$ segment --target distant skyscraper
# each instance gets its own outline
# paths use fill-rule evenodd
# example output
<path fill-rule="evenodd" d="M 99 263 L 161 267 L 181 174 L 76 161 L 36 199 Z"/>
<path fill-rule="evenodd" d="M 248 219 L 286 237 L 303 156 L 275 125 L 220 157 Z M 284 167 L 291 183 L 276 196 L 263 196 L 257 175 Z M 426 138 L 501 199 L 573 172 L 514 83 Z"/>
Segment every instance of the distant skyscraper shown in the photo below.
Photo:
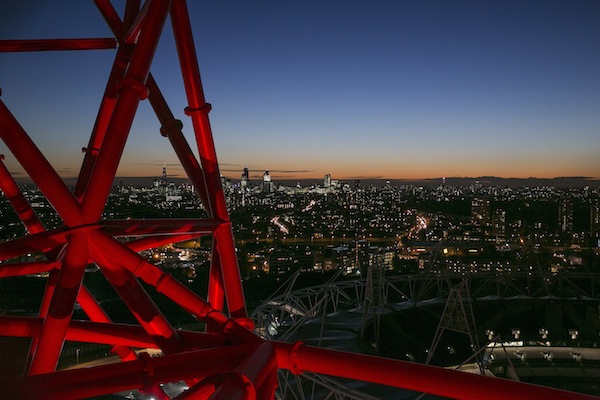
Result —
<path fill-rule="evenodd" d="M 166 164 L 163 164 L 162 172 L 162 176 L 160 181 L 159 182 L 159 186 L 158 188 L 160 193 L 166 193 L 168 184 L 167 181 L 167 177 Z"/>
<path fill-rule="evenodd" d="M 273 191 L 273 185 L 269 171 L 265 171 L 263 175 L 263 191 L 267 193 L 269 193 Z"/>
<path fill-rule="evenodd" d="M 477 226 L 486 226 L 490 224 L 490 202 L 488 198 L 475 196 L 472 200 L 471 211 L 471 215 L 472 223 Z"/>
<path fill-rule="evenodd" d="M 494 234 L 498 236 L 499 237 L 504 237 L 506 233 L 506 211 L 505 211 L 501 209 L 496 209 L 494 213 L 493 226 L 494 230 Z"/>
<path fill-rule="evenodd" d="M 324 177 L 324 188 L 329 188 L 331 185 L 331 176 L 330 174 L 326 174 Z"/>
<path fill-rule="evenodd" d="M 559 220 L 560 228 L 561 232 L 573 232 L 573 203 L 571 198 L 564 197 L 561 200 L 559 208 Z"/>
<path fill-rule="evenodd" d="M 241 179 L 240 184 L 242 188 L 244 188 L 248 186 L 249 178 L 249 171 L 247 167 L 245 167 L 241 176 Z"/>
<path fill-rule="evenodd" d="M 592 241 L 592 245 L 596 247 L 600 247 L 600 199 L 595 198 L 592 202 L 590 206 L 590 234 Z"/>

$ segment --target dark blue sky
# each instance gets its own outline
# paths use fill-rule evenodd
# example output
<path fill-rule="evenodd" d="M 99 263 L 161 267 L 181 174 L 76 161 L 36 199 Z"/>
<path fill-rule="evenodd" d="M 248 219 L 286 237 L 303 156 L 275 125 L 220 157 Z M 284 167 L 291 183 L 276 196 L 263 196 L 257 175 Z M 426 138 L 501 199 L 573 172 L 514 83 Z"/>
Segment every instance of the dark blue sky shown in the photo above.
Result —
<path fill-rule="evenodd" d="M 268 168 L 275 178 L 321 177 L 328 172 L 340 180 L 358 177 L 409 178 L 494 175 L 508 177 L 600 176 L 600 1 L 248 1 L 188 2 L 207 99 L 213 106 L 211 118 L 222 173 L 237 179 L 246 164 L 255 177 Z M 63 176 L 76 176 L 82 157 L 80 148 L 86 146 L 114 54 L 114 51 L 0 54 L 0 83 L 4 101 Z M 110 32 L 91 1 L 4 1 L 0 2 L 0 39 L 110 36 Z M 176 159 L 166 140 L 158 133 L 159 125 L 146 102 L 141 105 L 119 172 L 123 175 L 159 175 L 163 163 L 176 164 Z M 186 135 L 192 139 L 188 118 L 182 115 L 185 102 L 170 26 L 166 26 L 152 70 L 176 115 L 186 123 Z M 9 155 L 5 163 L 17 173 L 18 166 Z M 169 174 L 176 175 L 182 170 L 170 165 Z M 0 152 L 10 155 L 4 144 L 0 143 Z M 121 10 L 124 1 L 113 3 Z"/>

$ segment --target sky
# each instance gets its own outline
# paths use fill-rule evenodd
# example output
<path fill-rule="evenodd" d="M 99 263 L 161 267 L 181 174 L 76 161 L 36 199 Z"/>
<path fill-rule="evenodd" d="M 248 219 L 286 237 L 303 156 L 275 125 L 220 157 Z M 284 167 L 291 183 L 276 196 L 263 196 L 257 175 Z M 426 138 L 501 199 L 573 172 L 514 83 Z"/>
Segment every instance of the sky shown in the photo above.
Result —
<path fill-rule="evenodd" d="M 508 178 L 584 176 L 600 179 L 600 2 L 595 0 L 486 1 L 398 0 L 220 1 L 187 1 L 207 100 L 213 106 L 210 118 L 222 175 L 238 180 L 245 165 L 250 169 L 251 179 L 258 179 L 268 169 L 274 180 L 317 178 L 330 173 L 333 179 L 409 179 L 493 176 Z M 115 54 L 114 49 L 78 52 L 0 53 L 0 85 L 3 101 L 63 178 L 77 176 L 108 76 Z M 111 33 L 92 1 L 1 0 L 0 4 L 0 40 L 47 38 L 110 37 Z M 146 100 L 140 104 L 119 169 L 118 176 L 160 176 L 164 163 L 170 176 L 183 176 L 183 171 Z M 193 145 L 191 122 L 182 111 L 187 106 L 170 24 L 166 24 L 151 70 L 175 115 L 184 122 L 184 134 Z M 4 143 L 0 143 L 0 153 L 6 154 L 5 164 L 17 179 L 26 176 Z M 112 1 L 120 13 L 125 1 Z"/>

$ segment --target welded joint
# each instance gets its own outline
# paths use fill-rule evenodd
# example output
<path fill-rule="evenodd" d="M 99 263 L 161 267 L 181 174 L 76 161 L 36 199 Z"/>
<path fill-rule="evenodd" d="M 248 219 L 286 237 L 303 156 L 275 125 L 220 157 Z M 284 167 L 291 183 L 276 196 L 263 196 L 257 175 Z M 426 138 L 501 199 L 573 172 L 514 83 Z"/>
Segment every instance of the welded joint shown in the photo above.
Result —
<path fill-rule="evenodd" d="M 224 314 L 220 311 L 212 308 L 205 314 L 205 317 L 209 323 L 214 325 L 218 327 L 221 333 L 223 333 L 230 330 L 231 326 L 236 322 L 234 320 L 229 318 Z"/>
<path fill-rule="evenodd" d="M 256 400 L 256 389 L 253 384 L 251 380 L 245 375 L 237 371 L 230 371 L 222 374 L 216 379 L 215 386 L 218 389 L 221 385 L 226 386 L 234 388 L 241 388 L 244 392 L 244 400 Z"/>
<path fill-rule="evenodd" d="M 136 266 L 136 267 L 131 270 L 134 276 L 142 278 L 146 282 L 152 285 L 158 289 L 160 282 L 167 274 L 162 271 L 158 267 L 154 268 L 148 262 L 141 258 Z"/>
<path fill-rule="evenodd" d="M 175 119 L 168 125 L 164 125 L 160 128 L 160 132 L 163 137 L 167 137 L 167 138 L 174 134 L 181 132 L 183 128 L 183 124 L 181 120 Z"/>
<path fill-rule="evenodd" d="M 142 82 L 133 78 L 127 77 L 120 80 L 116 85 L 117 92 L 125 88 L 129 88 L 136 91 L 140 100 L 144 100 L 148 98 L 149 94 L 149 90 L 147 86 Z"/>
<path fill-rule="evenodd" d="M 220 311 L 215 309 L 211 309 L 206 315 L 205 319 L 206 319 L 208 323 L 213 325 L 217 327 L 220 333 L 227 336 L 229 334 L 235 331 L 236 327 L 240 327 L 241 324 L 235 319 L 229 317 L 224 314 Z M 243 327 L 246 328 L 246 326 Z"/>
<path fill-rule="evenodd" d="M 191 116 L 197 114 L 205 114 L 207 115 L 212 109 L 212 105 L 209 103 L 205 103 L 205 104 L 198 108 L 194 108 L 187 107 L 184 109 L 184 113 L 188 116 Z"/>
<path fill-rule="evenodd" d="M 299 368 L 298 363 L 298 355 L 300 351 L 300 348 L 304 346 L 304 343 L 301 341 L 297 341 L 293 346 L 288 353 L 288 360 L 289 370 L 295 375 L 301 375 L 304 371 Z"/>

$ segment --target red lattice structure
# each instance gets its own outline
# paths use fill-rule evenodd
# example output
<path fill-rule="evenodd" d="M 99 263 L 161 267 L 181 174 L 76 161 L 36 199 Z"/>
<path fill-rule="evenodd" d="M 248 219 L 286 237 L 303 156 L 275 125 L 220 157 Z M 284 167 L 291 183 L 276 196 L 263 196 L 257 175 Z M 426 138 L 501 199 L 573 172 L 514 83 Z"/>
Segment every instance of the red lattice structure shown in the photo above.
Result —
<path fill-rule="evenodd" d="M 46 230 L 4 165 L 0 161 L 0 187 L 29 232 L 23 237 L 0 244 L 0 278 L 45 273 L 49 275 L 37 318 L 0 315 L 0 336 L 31 338 L 30 358 L 24 376 L 0 376 L 4 399 L 80 399 L 136 389 L 167 400 L 162 384 L 184 381 L 189 388 L 176 399 L 274 399 L 280 370 L 286 369 L 297 375 L 310 372 L 463 399 L 590 399 L 595 397 L 422 365 L 295 344 L 267 341 L 255 333 L 247 314 L 229 216 L 227 211 L 208 114 L 211 107 L 205 100 L 185 0 L 147 0 L 142 6 L 139 0 L 127 0 L 123 21 L 109 0 L 94 0 L 115 38 L 0 41 L 0 52 L 56 50 L 116 49 L 115 59 L 74 191 L 70 190 L 4 104 L 0 100 L 0 137 L 64 222 L 62 227 Z M 207 219 L 141 220 L 103 220 L 102 215 L 139 102 L 148 99 L 162 125 L 161 134 L 169 139 L 206 212 Z M 140 255 L 140 251 L 203 236 L 211 234 L 213 247 L 206 300 Z M 182 134 L 182 122 L 175 119 L 150 72 L 152 59 L 167 16 L 171 18 L 188 104 L 185 112 L 193 126 L 199 161 Z M 138 324 L 114 323 L 82 282 L 87 265 L 94 263 L 137 320 Z M 59 371 L 57 366 L 65 341 L 108 344 L 121 359 L 119 363 Z M 206 325 L 205 333 L 174 329 L 142 286 L 142 280 Z M 44 261 L 13 262 L 18 256 L 33 252 L 44 253 Z M 160 349 L 161 357 L 137 356 L 134 349 Z M 76 305 L 84 311 L 89 320 L 71 319 Z"/>

